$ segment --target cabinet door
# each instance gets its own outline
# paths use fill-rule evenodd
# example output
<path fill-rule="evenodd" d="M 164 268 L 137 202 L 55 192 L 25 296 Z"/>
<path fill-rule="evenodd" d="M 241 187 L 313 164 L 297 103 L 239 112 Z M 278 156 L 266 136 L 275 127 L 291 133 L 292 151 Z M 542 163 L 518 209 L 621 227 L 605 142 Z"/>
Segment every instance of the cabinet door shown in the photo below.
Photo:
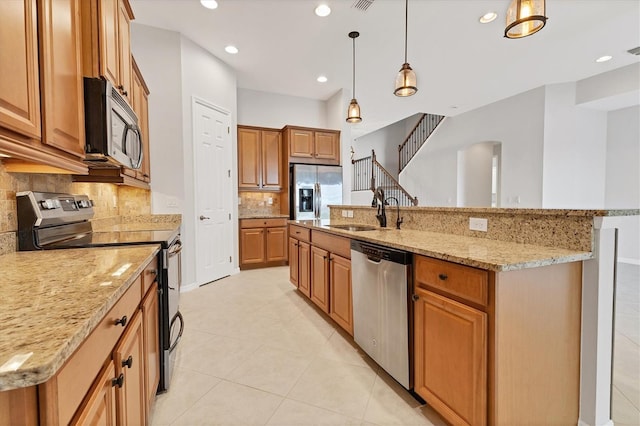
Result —
<path fill-rule="evenodd" d="M 0 58 L 0 126 L 4 127 L 25 136 L 40 139 L 41 133 L 40 98 L 38 60 L 37 13 L 35 0 L 24 0 L 20 1 L 0 1 L 0 44 L 2 51 Z"/>
<path fill-rule="evenodd" d="M 263 263 L 265 262 L 265 240 L 264 236 L 265 230 L 264 228 L 249 228 L 240 230 L 240 265 L 246 264 Z"/>
<path fill-rule="evenodd" d="M 123 386 L 116 388 L 117 411 L 121 425 L 145 425 L 145 417 L 146 395 L 145 388 L 144 341 L 142 316 L 139 312 L 134 315 L 123 336 L 114 350 L 113 358 L 116 369 L 116 376 L 122 374 L 124 378 Z"/>
<path fill-rule="evenodd" d="M 313 158 L 314 145 L 313 136 L 313 131 L 293 129 L 289 129 L 289 155 L 293 157 Z"/>
<path fill-rule="evenodd" d="M 147 92 L 141 75 L 136 65 L 134 67 L 131 94 L 133 109 L 138 118 L 138 123 L 141 133 L 141 138 L 143 150 L 143 160 L 140 169 L 136 171 L 135 177 L 146 182 L 150 182 L 149 140 L 148 109 L 148 101 Z"/>
<path fill-rule="evenodd" d="M 127 7 L 126 0 L 119 0 L 118 5 L 118 42 L 119 70 L 120 80 L 118 85 L 121 93 L 128 101 L 131 105 L 131 91 L 132 71 L 130 41 L 130 16 Z"/>
<path fill-rule="evenodd" d="M 280 227 L 276 228 L 266 228 L 266 262 L 287 260 L 287 227 Z"/>
<path fill-rule="evenodd" d="M 305 295 L 310 298 L 311 296 L 310 274 L 311 268 L 310 263 L 311 261 L 310 244 L 299 240 L 298 245 L 298 287 L 301 292 Z"/>
<path fill-rule="evenodd" d="M 351 264 L 350 260 L 336 255 L 331 254 L 330 261 L 330 317 L 351 335 L 353 334 L 352 297 L 351 268 Z"/>
<path fill-rule="evenodd" d="M 120 10 L 118 0 L 98 0 L 99 6 L 99 29 L 100 57 L 100 74 L 110 80 L 112 84 L 116 87 L 120 85 L 120 72 L 119 35 L 118 22 Z"/>
<path fill-rule="evenodd" d="M 487 315 L 480 311 L 432 292 L 417 288 L 415 293 L 420 297 L 415 304 L 415 340 L 414 344 L 415 376 L 415 391 L 450 423 L 464 425 L 487 425 Z"/>
<path fill-rule="evenodd" d="M 92 389 L 87 396 L 79 411 L 70 423 L 72 425 L 116 425 L 116 385 L 117 387 L 114 363 L 110 361 L 95 381 Z"/>
<path fill-rule="evenodd" d="M 323 310 L 327 313 L 329 313 L 329 276 L 329 253 L 325 250 L 312 246 L 311 249 L 311 300 Z"/>
<path fill-rule="evenodd" d="M 282 139 L 280 131 L 265 131 L 267 130 L 261 132 L 262 154 L 262 187 L 269 189 L 280 189 L 282 185 L 281 172 L 282 174 Z"/>
<path fill-rule="evenodd" d="M 289 238 L 289 251 L 288 249 L 289 257 L 289 262 L 290 282 L 297 287 L 299 282 L 298 280 L 299 268 L 298 240 L 293 238 Z"/>
<path fill-rule="evenodd" d="M 320 159 L 333 160 L 339 163 L 340 157 L 339 142 L 339 138 L 336 133 L 326 132 L 315 132 L 314 157 Z"/>
<path fill-rule="evenodd" d="M 260 187 L 260 143 L 261 133 L 259 130 L 238 128 L 238 188 L 255 189 Z"/>
<path fill-rule="evenodd" d="M 160 359 L 159 325 L 158 320 L 158 302 L 157 281 L 150 288 L 142 303 L 144 344 L 145 364 L 145 385 L 144 389 L 147 401 L 144 415 L 148 416 L 156 396 L 157 388 L 159 383 L 160 371 L 159 365 Z"/>
<path fill-rule="evenodd" d="M 40 8 L 40 53 L 43 112 L 43 143 L 47 144 L 82 158 L 85 153 L 84 126 L 84 112 L 81 46 L 80 0 L 39 0 Z"/>

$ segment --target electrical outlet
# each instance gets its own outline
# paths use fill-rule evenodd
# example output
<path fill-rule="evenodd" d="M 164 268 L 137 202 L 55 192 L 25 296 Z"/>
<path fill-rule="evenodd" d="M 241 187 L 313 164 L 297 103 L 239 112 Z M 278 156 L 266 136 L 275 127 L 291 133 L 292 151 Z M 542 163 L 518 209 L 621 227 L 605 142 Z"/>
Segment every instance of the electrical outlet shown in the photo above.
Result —
<path fill-rule="evenodd" d="M 268 199 L 268 205 L 273 205 L 273 199 L 274 198 L 270 197 Z"/>
<path fill-rule="evenodd" d="M 348 217 L 348 212 L 345 210 L 341 210 L 341 213 L 342 217 L 346 217 L 344 218 Z"/>
<path fill-rule="evenodd" d="M 483 218 L 469 218 L 469 229 L 472 230 L 478 231 L 487 232 L 488 224 L 488 220 Z"/>
<path fill-rule="evenodd" d="M 347 217 L 352 218 L 353 218 L 353 212 L 352 210 L 348 210 L 347 213 Z"/>

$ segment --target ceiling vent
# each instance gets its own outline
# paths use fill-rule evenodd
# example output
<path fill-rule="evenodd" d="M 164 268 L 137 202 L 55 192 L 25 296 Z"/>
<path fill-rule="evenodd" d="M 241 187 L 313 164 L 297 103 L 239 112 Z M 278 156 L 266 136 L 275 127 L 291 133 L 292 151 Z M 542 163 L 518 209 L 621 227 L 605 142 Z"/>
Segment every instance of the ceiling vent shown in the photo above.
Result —
<path fill-rule="evenodd" d="M 633 55 L 640 56 L 640 46 L 632 49 L 629 49 L 627 52 Z"/>
<path fill-rule="evenodd" d="M 374 1 L 375 0 L 355 0 L 352 6 L 353 8 L 366 12 L 369 7 L 371 6 Z"/>

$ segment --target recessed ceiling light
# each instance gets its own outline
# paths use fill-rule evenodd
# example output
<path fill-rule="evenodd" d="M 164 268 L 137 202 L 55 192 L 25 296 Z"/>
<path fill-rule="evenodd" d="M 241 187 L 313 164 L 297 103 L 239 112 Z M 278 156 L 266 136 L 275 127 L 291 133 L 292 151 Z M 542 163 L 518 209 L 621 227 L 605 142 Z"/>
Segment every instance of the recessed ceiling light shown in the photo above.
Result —
<path fill-rule="evenodd" d="M 320 17 L 324 17 L 328 16 L 331 12 L 331 10 L 329 6 L 325 4 L 319 4 L 315 9 L 315 14 Z"/>
<path fill-rule="evenodd" d="M 323 75 L 321 75 L 317 77 L 317 81 L 321 83 L 324 83 L 328 81 L 327 77 Z"/>
<path fill-rule="evenodd" d="M 608 55 L 604 55 L 606 56 L 602 56 L 596 59 L 596 62 L 599 63 L 606 62 L 612 59 L 612 56 Z"/>
<path fill-rule="evenodd" d="M 239 50 L 234 46 L 230 45 L 229 45 L 225 47 L 225 51 L 228 53 L 233 54 L 237 54 Z"/>
<path fill-rule="evenodd" d="M 479 18 L 479 22 L 484 24 L 487 23 L 491 22 L 497 18 L 497 13 L 493 12 L 488 12 Z"/>
<path fill-rule="evenodd" d="M 216 9 L 218 6 L 218 4 L 216 0 L 200 0 L 201 4 L 206 8 L 211 9 Z"/>

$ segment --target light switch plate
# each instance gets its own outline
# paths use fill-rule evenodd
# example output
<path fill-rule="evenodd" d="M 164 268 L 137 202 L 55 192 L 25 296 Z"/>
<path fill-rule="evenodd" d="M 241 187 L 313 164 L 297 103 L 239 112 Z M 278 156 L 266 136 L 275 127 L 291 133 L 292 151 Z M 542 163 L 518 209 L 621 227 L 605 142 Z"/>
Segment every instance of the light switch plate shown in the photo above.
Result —
<path fill-rule="evenodd" d="M 345 210 L 341 210 L 341 213 L 342 217 L 348 217 L 348 212 Z"/>
<path fill-rule="evenodd" d="M 469 218 L 469 229 L 472 230 L 478 231 L 487 232 L 488 224 L 488 220 L 483 218 Z"/>
<path fill-rule="evenodd" d="M 353 212 L 352 210 L 348 210 L 347 213 L 347 217 L 352 218 L 353 218 Z"/>

